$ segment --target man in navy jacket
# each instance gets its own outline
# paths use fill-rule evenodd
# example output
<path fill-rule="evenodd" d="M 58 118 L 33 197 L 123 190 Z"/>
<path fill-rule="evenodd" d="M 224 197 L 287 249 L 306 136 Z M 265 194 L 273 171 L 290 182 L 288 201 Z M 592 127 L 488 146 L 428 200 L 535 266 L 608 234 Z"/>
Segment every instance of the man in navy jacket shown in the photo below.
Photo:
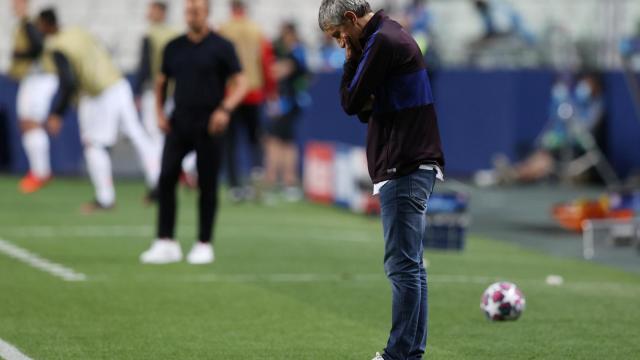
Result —
<path fill-rule="evenodd" d="M 374 13 L 366 0 L 323 0 L 320 10 L 319 21 L 322 30 L 336 39 L 340 46 L 346 49 L 346 60 L 340 89 L 342 106 L 348 115 L 357 115 L 360 120 L 368 124 L 367 141 L 367 155 L 369 172 L 374 184 L 374 193 L 380 195 L 385 245 L 385 271 L 392 287 L 392 327 L 385 351 L 374 358 L 388 360 L 422 359 L 426 347 L 427 331 L 427 292 L 426 273 L 423 263 L 423 240 L 425 229 L 427 203 L 437 179 L 443 179 L 444 161 L 433 97 L 423 56 L 414 39 L 396 22 L 390 19 L 381 11 Z"/>

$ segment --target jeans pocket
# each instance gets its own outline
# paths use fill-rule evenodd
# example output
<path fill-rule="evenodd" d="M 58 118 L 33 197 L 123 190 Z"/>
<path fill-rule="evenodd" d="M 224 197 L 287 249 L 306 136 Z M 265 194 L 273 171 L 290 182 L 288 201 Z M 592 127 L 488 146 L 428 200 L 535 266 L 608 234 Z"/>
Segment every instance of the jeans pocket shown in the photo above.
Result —
<path fill-rule="evenodd" d="M 410 190 L 410 195 L 413 201 L 417 203 L 426 210 L 427 204 L 433 190 L 435 182 L 435 171 L 429 170 L 419 170 L 411 175 Z"/>
<path fill-rule="evenodd" d="M 396 180 L 390 180 L 380 189 L 379 196 L 380 202 L 382 207 L 385 208 L 396 204 Z"/>

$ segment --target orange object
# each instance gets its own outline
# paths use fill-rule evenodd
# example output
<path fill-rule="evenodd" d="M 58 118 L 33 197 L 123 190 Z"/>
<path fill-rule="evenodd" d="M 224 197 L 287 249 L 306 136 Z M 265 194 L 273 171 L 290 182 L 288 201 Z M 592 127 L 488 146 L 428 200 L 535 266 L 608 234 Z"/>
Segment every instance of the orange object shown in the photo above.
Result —
<path fill-rule="evenodd" d="M 607 215 L 607 218 L 625 220 L 632 219 L 635 217 L 635 213 L 633 209 L 622 209 L 618 210 L 614 210 L 610 211 Z"/>
<path fill-rule="evenodd" d="M 20 191 L 24 194 L 31 194 L 36 192 L 42 188 L 46 185 L 51 181 L 51 176 L 43 179 L 36 177 L 33 173 L 29 172 L 25 177 L 23 177 L 19 183 L 19 187 Z"/>
<path fill-rule="evenodd" d="M 593 201 L 583 200 L 577 202 L 555 205 L 552 211 L 554 219 L 564 228 L 571 231 L 582 232 L 582 223 L 586 220 L 607 218 L 607 212 L 601 201 Z"/>

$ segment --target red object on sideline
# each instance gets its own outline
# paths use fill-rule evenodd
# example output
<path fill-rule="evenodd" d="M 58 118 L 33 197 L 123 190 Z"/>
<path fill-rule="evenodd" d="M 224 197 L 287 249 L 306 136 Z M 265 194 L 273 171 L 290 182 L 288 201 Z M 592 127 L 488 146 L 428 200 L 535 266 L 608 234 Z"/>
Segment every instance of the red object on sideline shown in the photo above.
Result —
<path fill-rule="evenodd" d="M 304 177 L 303 181 L 305 194 L 310 201 L 325 204 L 333 204 L 335 197 L 335 186 L 334 182 L 335 176 L 335 146 L 329 143 L 311 142 L 306 145 L 304 161 Z"/>
<path fill-rule="evenodd" d="M 275 58 L 273 48 L 270 42 L 265 39 L 262 42 L 262 72 L 264 83 L 263 88 L 255 89 L 250 89 L 243 101 L 242 104 L 247 105 L 259 105 L 263 103 L 267 97 L 274 96 L 277 92 L 277 82 L 271 70 L 275 62 Z"/>

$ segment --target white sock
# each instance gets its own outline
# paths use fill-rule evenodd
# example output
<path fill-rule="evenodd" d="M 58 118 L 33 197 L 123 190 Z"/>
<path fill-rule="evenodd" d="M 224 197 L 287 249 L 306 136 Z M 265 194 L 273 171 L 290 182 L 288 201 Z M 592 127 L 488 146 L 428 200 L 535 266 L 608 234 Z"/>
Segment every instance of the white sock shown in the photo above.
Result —
<path fill-rule="evenodd" d="M 161 170 L 160 166 L 161 160 L 161 149 L 158 144 L 151 142 L 147 135 L 141 132 L 129 132 L 129 137 L 137 153 L 144 174 L 147 187 L 151 189 L 155 188 L 157 185 Z"/>
<path fill-rule="evenodd" d="M 140 160 L 142 164 L 146 184 L 149 189 L 153 189 L 157 186 L 161 170 L 161 151 L 157 146 L 150 143 L 149 147 L 146 151 L 138 150 Z"/>
<path fill-rule="evenodd" d="M 188 175 L 193 176 L 197 176 L 197 156 L 195 151 L 193 151 L 188 154 L 187 154 L 183 160 L 182 165 L 183 171 Z"/>
<path fill-rule="evenodd" d="M 151 138 L 145 131 L 140 121 L 129 89 L 127 88 L 122 100 L 120 111 L 121 111 L 122 131 L 130 140 L 136 151 L 143 169 L 147 186 L 152 189 L 157 186 L 161 168 L 161 149 L 158 142 L 154 142 Z"/>
<path fill-rule="evenodd" d="M 85 149 L 84 153 L 88 172 L 96 193 L 96 199 L 102 206 L 112 206 L 115 202 L 115 189 L 113 183 L 111 164 L 111 159 L 106 149 L 102 147 L 89 145 Z"/>
<path fill-rule="evenodd" d="M 51 174 L 49 146 L 49 139 L 44 129 L 40 128 L 36 128 L 28 131 L 22 135 L 22 141 L 29 163 L 32 174 L 40 179 L 48 178 Z"/>

